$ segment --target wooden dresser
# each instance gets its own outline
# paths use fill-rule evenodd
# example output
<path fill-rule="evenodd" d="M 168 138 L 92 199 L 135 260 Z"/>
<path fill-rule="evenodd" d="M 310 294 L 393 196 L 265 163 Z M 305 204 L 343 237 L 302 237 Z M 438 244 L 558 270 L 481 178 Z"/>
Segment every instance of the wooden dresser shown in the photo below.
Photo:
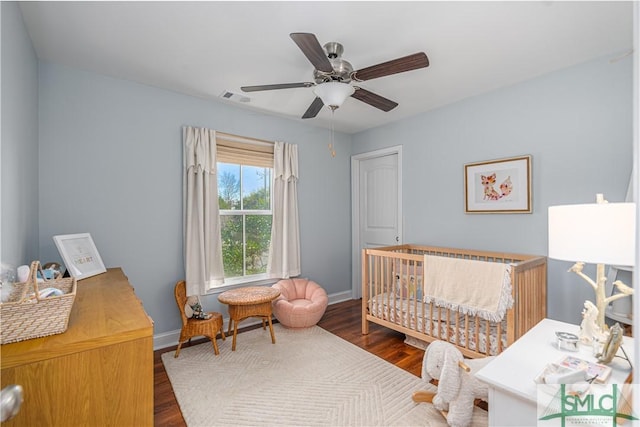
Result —
<path fill-rule="evenodd" d="M 110 268 L 106 273 L 78 281 L 77 292 L 70 316 L 68 329 L 65 333 L 0 346 L 1 374 L 0 380 L 2 388 L 12 384 L 20 384 L 24 389 L 24 402 L 18 415 L 2 426 L 153 426 L 153 322 L 146 312 L 121 268 Z"/>

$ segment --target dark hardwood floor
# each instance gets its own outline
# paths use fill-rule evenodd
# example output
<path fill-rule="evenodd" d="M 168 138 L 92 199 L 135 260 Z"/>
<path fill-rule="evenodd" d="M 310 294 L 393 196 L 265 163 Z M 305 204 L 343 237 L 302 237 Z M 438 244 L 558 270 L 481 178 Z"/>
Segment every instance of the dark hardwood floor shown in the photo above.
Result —
<path fill-rule="evenodd" d="M 370 333 L 366 335 L 361 335 L 361 300 L 353 300 L 330 305 L 318 325 L 328 331 L 378 356 L 415 375 L 420 377 L 422 359 L 425 351 L 404 344 L 404 335 L 375 324 L 370 324 Z M 154 351 L 154 422 L 156 426 L 186 426 L 173 392 L 172 388 L 161 360 L 160 355 L 168 351 L 175 351 L 175 346 Z M 192 345 L 204 342 L 204 340 L 193 340 Z M 259 325 L 243 329 L 248 330 L 259 326 Z"/>

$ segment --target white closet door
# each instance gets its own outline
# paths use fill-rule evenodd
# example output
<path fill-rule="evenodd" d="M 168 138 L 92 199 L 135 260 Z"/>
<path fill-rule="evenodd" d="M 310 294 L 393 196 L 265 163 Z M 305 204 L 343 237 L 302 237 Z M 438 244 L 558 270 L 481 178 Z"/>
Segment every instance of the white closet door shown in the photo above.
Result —
<path fill-rule="evenodd" d="M 361 249 L 366 248 L 395 245 L 402 243 L 402 222 L 401 147 L 393 147 L 389 149 L 354 156 L 352 160 L 352 178 L 353 190 L 352 194 L 353 220 L 353 281 L 352 290 L 353 298 L 361 298 Z"/>

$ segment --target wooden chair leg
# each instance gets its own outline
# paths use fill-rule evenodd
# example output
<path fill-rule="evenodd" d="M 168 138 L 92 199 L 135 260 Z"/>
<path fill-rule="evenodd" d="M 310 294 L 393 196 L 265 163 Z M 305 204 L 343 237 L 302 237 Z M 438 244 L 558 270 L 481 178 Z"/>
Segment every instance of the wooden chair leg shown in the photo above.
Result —
<path fill-rule="evenodd" d="M 211 337 L 210 339 L 213 345 L 215 355 L 219 355 L 219 351 L 216 340 L 216 339 L 215 335 L 212 339 Z"/>
<path fill-rule="evenodd" d="M 180 342 L 179 341 L 178 346 L 176 350 L 176 354 L 175 352 L 174 358 L 177 358 L 179 355 L 182 344 L 182 342 Z"/>
<path fill-rule="evenodd" d="M 272 342 L 274 345 L 276 342 L 275 336 L 272 323 L 270 316 L 268 319 L 268 323 L 271 336 Z"/>
<path fill-rule="evenodd" d="M 237 335 L 237 328 L 238 324 L 237 320 L 234 324 L 233 338 L 232 341 L 232 351 L 235 351 L 236 347 Z"/>

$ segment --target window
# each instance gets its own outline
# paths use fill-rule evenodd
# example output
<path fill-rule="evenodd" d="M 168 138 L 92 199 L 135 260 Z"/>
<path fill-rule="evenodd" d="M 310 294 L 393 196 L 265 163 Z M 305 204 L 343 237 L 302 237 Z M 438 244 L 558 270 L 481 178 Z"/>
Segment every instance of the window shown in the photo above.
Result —
<path fill-rule="evenodd" d="M 225 151 L 224 141 L 218 140 L 218 160 L 217 167 L 218 195 L 225 283 L 229 284 L 266 278 L 272 223 L 272 168 L 266 165 L 272 165 L 272 148 L 270 159 L 265 162 L 245 151 L 242 156 L 238 156 L 238 143 L 234 143 L 236 150 L 232 155 Z"/>

